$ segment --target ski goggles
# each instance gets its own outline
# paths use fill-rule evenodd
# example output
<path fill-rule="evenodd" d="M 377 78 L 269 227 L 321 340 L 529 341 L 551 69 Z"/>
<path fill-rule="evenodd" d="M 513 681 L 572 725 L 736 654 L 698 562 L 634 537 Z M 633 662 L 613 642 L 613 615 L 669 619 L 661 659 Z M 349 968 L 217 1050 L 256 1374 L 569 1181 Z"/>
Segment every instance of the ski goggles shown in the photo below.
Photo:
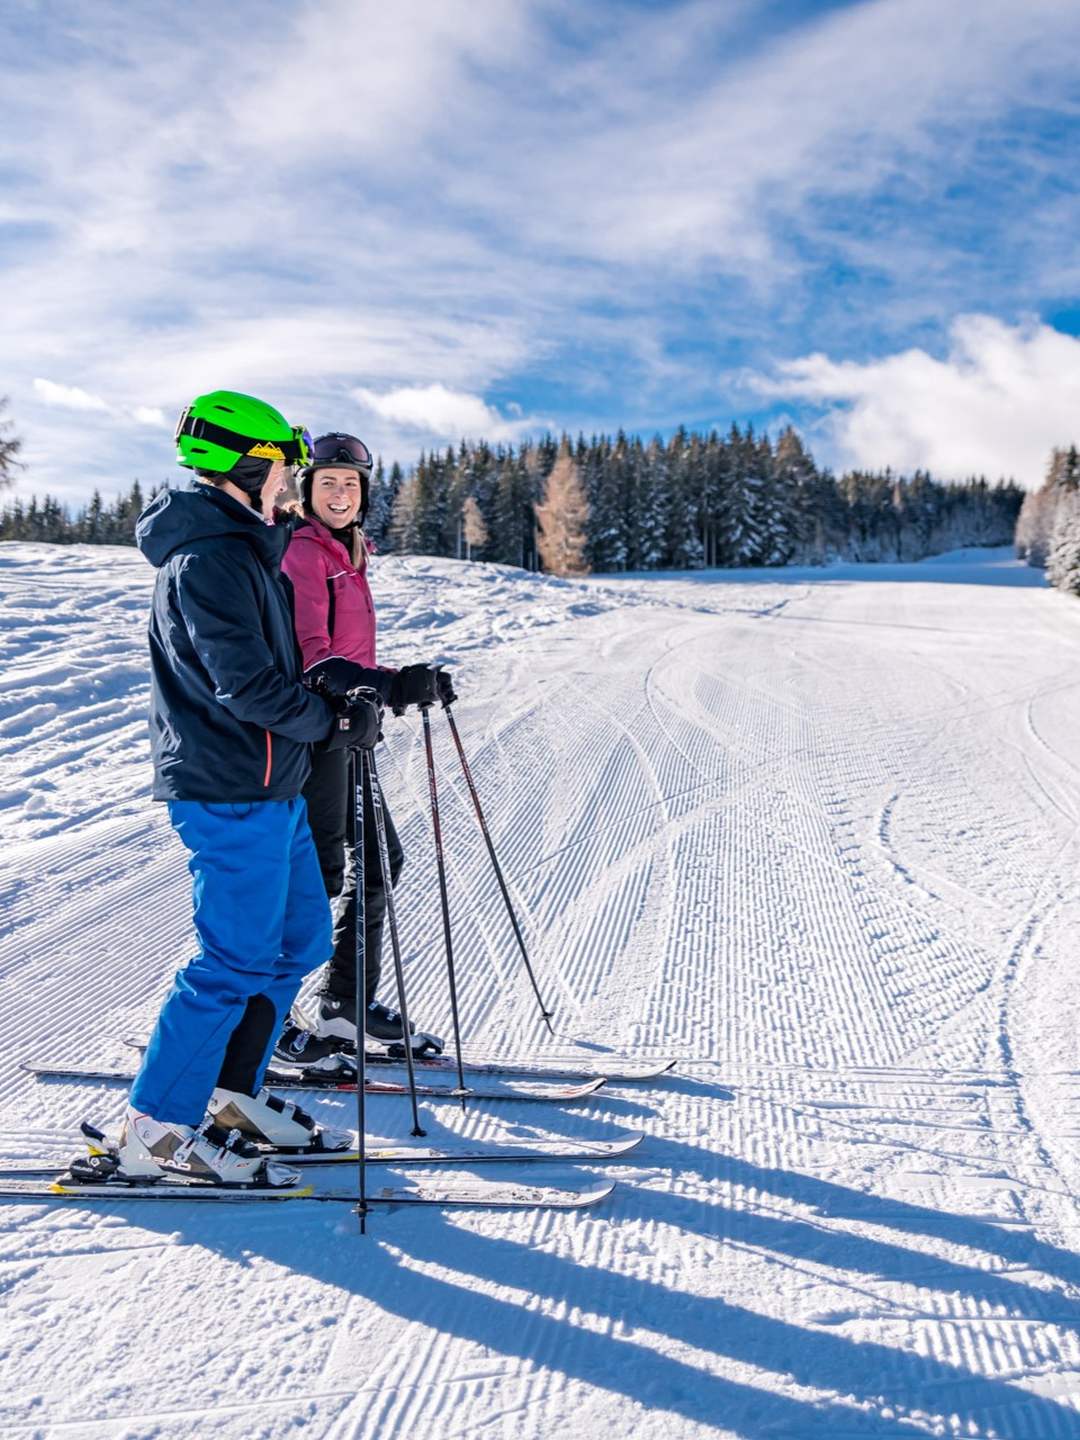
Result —
<path fill-rule="evenodd" d="M 356 437 L 340 432 L 333 432 L 319 437 L 313 442 L 311 459 L 307 463 L 314 467 L 341 465 L 357 468 L 366 473 L 370 473 L 373 467 L 372 455 L 367 446 Z"/>
<path fill-rule="evenodd" d="M 231 450 L 257 458 L 282 461 L 292 468 L 309 464 L 312 458 L 313 442 L 309 431 L 303 426 L 291 426 L 291 437 L 287 439 L 256 441 L 202 418 L 193 417 L 189 408 L 181 415 L 174 438 L 178 441 L 182 435 L 188 435 Z"/>

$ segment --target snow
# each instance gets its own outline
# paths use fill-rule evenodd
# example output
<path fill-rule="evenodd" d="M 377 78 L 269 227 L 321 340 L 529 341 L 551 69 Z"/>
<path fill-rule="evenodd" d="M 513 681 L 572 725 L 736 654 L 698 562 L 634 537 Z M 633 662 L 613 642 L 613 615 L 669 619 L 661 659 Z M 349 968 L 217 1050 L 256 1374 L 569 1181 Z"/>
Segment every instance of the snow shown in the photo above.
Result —
<path fill-rule="evenodd" d="M 428 1140 L 647 1135 L 624 1165 L 501 1167 L 497 1175 L 585 1188 L 609 1175 L 619 1186 L 598 1209 L 564 1214 L 409 1211 L 377 1212 L 362 1239 L 348 1208 L 289 1204 L 214 1211 L 152 1203 L 127 1211 L 27 1201 L 0 1207 L 0 1431 L 23 1437 L 455 1437 L 829 1437 L 938 1435 L 1035 1439 L 1080 1435 L 1080 1101 L 1075 953 L 1080 935 L 1080 607 L 1001 551 L 966 551 L 918 564 L 555 581 L 508 569 L 417 557 L 378 560 L 374 576 L 385 661 L 437 658 L 453 664 L 462 694 L 457 717 L 559 1034 L 544 1038 L 441 718 L 435 726 L 465 1034 L 473 1048 L 499 1055 L 677 1055 L 678 1070 L 660 1082 L 609 1085 L 582 1107 L 424 1105 Z M 64 1155 L 83 1117 L 115 1122 L 123 1099 L 117 1086 L 33 1082 L 20 1062 L 131 1063 L 121 1037 L 147 1031 L 172 971 L 191 949 L 185 856 L 149 795 L 144 628 L 152 571 L 133 550 L 0 545 L 0 995 L 0 1157 Z M 380 770 L 409 857 L 400 895 L 413 1012 L 426 1027 L 449 1029 L 420 726 L 393 722 Z M 369 1101 L 374 1134 L 407 1142 L 407 1105 Z M 326 1119 L 351 1122 L 353 1099 L 315 1100 Z M 372 1183 L 407 1183 L 421 1171 L 382 1172 Z"/>

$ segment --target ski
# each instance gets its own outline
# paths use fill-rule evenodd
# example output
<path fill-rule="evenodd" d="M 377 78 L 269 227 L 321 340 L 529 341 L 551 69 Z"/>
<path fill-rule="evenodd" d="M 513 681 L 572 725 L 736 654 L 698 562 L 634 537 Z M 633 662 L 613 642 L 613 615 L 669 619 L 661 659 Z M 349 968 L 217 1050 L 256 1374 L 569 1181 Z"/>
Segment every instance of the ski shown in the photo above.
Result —
<path fill-rule="evenodd" d="M 499 1162 L 548 1162 L 559 1161 L 603 1163 L 617 1160 L 639 1146 L 644 1137 L 638 1134 L 619 1140 L 537 1140 L 487 1147 L 471 1147 L 467 1145 L 435 1146 L 368 1146 L 366 1163 L 398 1166 L 419 1165 L 463 1166 Z M 298 1152 L 260 1146 L 267 1158 L 298 1166 L 323 1166 L 359 1162 L 357 1151 L 322 1151 Z M 0 1164 L 0 1179 L 30 1178 L 59 1180 L 70 1162 Z"/>
<path fill-rule="evenodd" d="M 566 1104 L 585 1099 L 603 1086 L 606 1079 L 599 1077 L 576 1085 L 542 1086 L 519 1085 L 507 1079 L 499 1088 L 466 1087 L 463 1091 L 456 1087 L 421 1084 L 417 1085 L 417 1094 L 422 1098 L 439 1100 L 526 1101 Z M 269 1070 L 263 1082 L 268 1088 L 288 1090 L 296 1089 L 355 1093 L 357 1080 L 324 1071 L 283 1071 Z M 134 1078 L 133 1072 L 122 1069 L 22 1065 L 23 1070 L 39 1079 L 63 1079 L 90 1082 L 131 1083 Z M 372 1079 L 365 1084 L 365 1093 L 375 1096 L 409 1096 L 409 1088 L 403 1084 Z"/>
<path fill-rule="evenodd" d="M 356 1194 L 315 1192 L 312 1188 L 230 1187 L 162 1178 L 152 1183 L 119 1181 L 89 1182 L 61 1179 L 0 1178 L 0 1200 L 26 1198 L 73 1201 L 194 1201 L 201 1204 L 291 1200 L 357 1205 L 360 1198 Z M 479 1185 L 456 1184 L 450 1185 L 419 1185 L 413 1188 L 382 1187 L 366 1195 L 367 1207 L 404 1205 L 437 1207 L 570 1210 L 595 1205 L 612 1193 L 614 1184 L 583 1191 L 512 1184 Z"/>
<path fill-rule="evenodd" d="M 608 1081 L 632 1082 L 653 1080 L 670 1072 L 678 1062 L 674 1058 L 651 1062 L 636 1062 L 620 1057 L 610 1057 L 611 1063 L 602 1066 L 577 1064 L 563 1060 L 532 1060 L 512 1061 L 463 1056 L 463 1068 L 473 1074 L 577 1082 L 604 1079 Z M 368 1067 L 399 1068 L 406 1065 L 402 1048 L 398 1045 L 382 1050 L 367 1050 L 365 1060 Z M 451 1055 L 413 1055 L 413 1063 L 417 1071 L 456 1073 L 456 1061 Z M 354 1070 L 355 1046 L 349 1045 L 340 1051 L 343 1069 Z M 125 1036 L 122 1043 L 140 1052 L 145 1051 L 145 1042 Z"/>
<path fill-rule="evenodd" d="M 671 1070 L 677 1062 L 672 1060 L 650 1065 L 635 1066 L 622 1063 L 601 1069 L 540 1061 L 525 1061 L 517 1062 L 463 1058 L 463 1068 L 470 1073 L 489 1077 L 532 1078 L 551 1081 L 582 1082 L 597 1080 L 625 1082 L 645 1081 L 658 1078 Z M 414 1058 L 416 1072 L 456 1073 L 456 1060 L 449 1054 Z M 404 1067 L 404 1056 L 384 1051 L 367 1051 L 365 1059 L 369 1067 L 385 1068 Z M 353 1052 L 341 1052 L 349 1067 L 354 1069 Z"/>

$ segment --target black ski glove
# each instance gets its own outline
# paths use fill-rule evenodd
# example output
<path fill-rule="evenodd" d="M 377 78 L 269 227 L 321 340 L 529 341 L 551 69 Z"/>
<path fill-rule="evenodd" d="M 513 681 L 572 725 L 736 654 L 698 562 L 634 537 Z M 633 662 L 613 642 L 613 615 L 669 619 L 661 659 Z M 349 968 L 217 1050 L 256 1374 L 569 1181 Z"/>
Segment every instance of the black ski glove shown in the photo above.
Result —
<path fill-rule="evenodd" d="M 393 672 L 363 666 L 342 657 L 335 656 L 316 663 L 305 672 L 303 682 L 307 687 L 329 698 L 342 696 L 359 687 L 370 688 L 376 691 L 382 703 L 389 703 L 394 676 Z"/>
<path fill-rule="evenodd" d="M 452 705 L 458 698 L 454 689 L 450 673 L 440 668 L 436 673 L 439 698 L 443 706 Z"/>
<path fill-rule="evenodd" d="M 422 664 L 404 666 L 392 678 L 389 702 L 395 714 L 400 715 L 411 705 L 421 706 L 435 703 L 439 700 L 438 673 L 432 666 Z"/>
<path fill-rule="evenodd" d="M 354 748 L 372 749 L 381 738 L 382 706 L 375 692 L 355 690 L 340 699 L 341 706 L 336 716 L 333 728 L 324 744 L 325 749 Z"/>

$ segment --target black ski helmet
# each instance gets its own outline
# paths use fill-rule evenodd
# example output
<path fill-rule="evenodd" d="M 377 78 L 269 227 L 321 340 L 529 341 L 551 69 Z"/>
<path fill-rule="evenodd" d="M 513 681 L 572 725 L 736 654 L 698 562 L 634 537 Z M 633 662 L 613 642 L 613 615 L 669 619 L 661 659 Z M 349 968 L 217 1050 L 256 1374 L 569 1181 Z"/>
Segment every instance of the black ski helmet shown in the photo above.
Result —
<path fill-rule="evenodd" d="M 359 474 L 361 488 L 361 503 L 356 523 L 362 526 L 368 512 L 370 496 L 369 487 L 373 466 L 371 452 L 361 439 L 343 432 L 332 432 L 314 438 L 310 463 L 301 470 L 299 492 L 305 514 L 314 513 L 311 502 L 312 478 L 319 468 L 351 468 Z"/>

